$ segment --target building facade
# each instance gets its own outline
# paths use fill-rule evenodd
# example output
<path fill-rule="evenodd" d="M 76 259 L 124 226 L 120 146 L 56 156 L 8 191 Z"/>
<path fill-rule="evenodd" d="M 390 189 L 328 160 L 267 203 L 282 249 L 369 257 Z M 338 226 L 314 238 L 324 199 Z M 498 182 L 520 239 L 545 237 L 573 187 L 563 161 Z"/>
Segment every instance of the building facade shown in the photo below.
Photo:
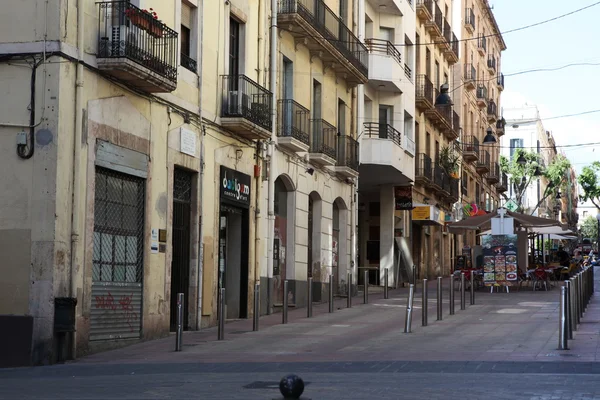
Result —
<path fill-rule="evenodd" d="M 487 0 L 470 0 L 461 3 L 461 29 L 460 62 L 454 67 L 455 87 L 455 108 L 461 117 L 462 129 L 459 149 L 462 167 L 460 208 L 464 218 L 485 211 L 492 211 L 502 204 L 502 193 L 508 189 L 508 177 L 500 171 L 499 161 L 500 151 L 500 139 L 504 133 L 505 122 L 500 107 L 500 99 L 504 86 L 504 77 L 501 71 L 501 52 L 507 49 Z M 468 232 L 461 238 L 460 246 L 472 247 L 477 243 L 476 232 Z M 492 144 L 485 144 L 484 140 L 489 131 L 498 141 Z"/>
<path fill-rule="evenodd" d="M 450 272 L 454 248 L 454 236 L 445 231 L 446 215 L 451 216 L 456 202 L 459 198 L 459 173 L 456 169 L 457 164 L 447 156 L 453 154 L 460 134 L 460 118 L 455 107 L 449 102 L 437 105 L 438 96 L 443 92 L 448 96 L 449 87 L 452 86 L 452 68 L 459 60 L 459 43 L 451 25 L 452 21 L 453 1 L 442 1 L 423 0 L 416 2 L 416 30 L 415 101 L 416 107 L 415 130 L 415 141 L 416 145 L 414 199 L 416 208 L 412 211 L 412 254 L 419 276 L 424 278 L 444 275 Z"/>

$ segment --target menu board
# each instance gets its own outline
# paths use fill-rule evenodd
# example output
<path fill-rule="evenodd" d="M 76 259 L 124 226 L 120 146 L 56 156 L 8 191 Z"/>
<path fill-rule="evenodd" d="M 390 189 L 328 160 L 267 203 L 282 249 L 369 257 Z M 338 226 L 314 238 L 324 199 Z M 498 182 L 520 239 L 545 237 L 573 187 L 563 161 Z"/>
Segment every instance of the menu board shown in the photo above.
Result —
<path fill-rule="evenodd" d="M 484 284 L 487 286 L 499 285 L 504 286 L 512 286 L 518 284 L 517 251 L 517 235 L 485 235 L 481 237 L 483 252 L 484 274 Z"/>

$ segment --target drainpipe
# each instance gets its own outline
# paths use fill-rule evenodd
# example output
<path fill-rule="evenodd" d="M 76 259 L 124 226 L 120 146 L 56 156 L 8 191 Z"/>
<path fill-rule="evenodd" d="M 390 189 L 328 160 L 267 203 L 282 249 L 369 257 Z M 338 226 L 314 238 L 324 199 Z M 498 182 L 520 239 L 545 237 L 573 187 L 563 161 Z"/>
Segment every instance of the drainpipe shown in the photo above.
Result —
<path fill-rule="evenodd" d="M 77 266 L 80 265 L 78 246 L 80 237 L 80 205 L 82 188 L 81 181 L 81 169 L 80 162 L 81 158 L 82 138 L 83 108 L 82 110 L 83 96 L 83 73 L 84 39 L 84 0 L 79 0 L 77 4 L 77 34 L 78 62 L 76 69 L 75 94 L 75 108 L 74 113 L 75 117 L 74 128 L 73 172 L 73 193 L 71 235 L 71 242 L 70 289 L 69 291 L 72 298 L 77 298 Z M 75 357 L 76 353 L 76 334 L 72 334 L 72 356 Z"/>
<path fill-rule="evenodd" d="M 271 0 L 271 17 L 270 32 L 271 36 L 270 41 L 270 90 L 272 94 L 272 121 L 271 138 L 268 151 L 269 159 L 268 190 L 268 206 L 267 257 L 267 275 L 268 279 L 267 294 L 267 314 L 271 314 L 272 310 L 271 280 L 273 277 L 273 263 L 275 218 L 274 213 L 274 183 L 276 175 L 274 158 L 275 154 L 276 133 L 277 111 L 277 98 L 276 94 L 277 90 L 276 84 L 277 72 L 277 51 L 278 47 L 277 32 L 277 0 Z"/>
<path fill-rule="evenodd" d="M 198 199 L 199 214 L 200 218 L 199 235 L 198 262 L 198 290 L 197 305 L 196 330 L 200 330 L 201 326 L 203 295 L 202 297 L 203 271 L 203 264 L 204 244 L 203 240 L 204 226 L 202 199 L 203 195 L 204 167 L 204 133 L 206 128 L 202 124 L 202 132 L 200 144 L 200 162 L 199 169 L 200 173 L 199 182 L 199 191 L 200 195 Z M 198 54 L 197 52 L 199 74 L 198 81 L 198 103 L 199 107 L 198 112 L 200 121 L 202 121 L 202 100 L 203 88 L 201 75 L 203 58 L 202 56 L 203 52 L 203 8 L 204 2 L 199 2 L 197 14 L 198 46 Z"/>

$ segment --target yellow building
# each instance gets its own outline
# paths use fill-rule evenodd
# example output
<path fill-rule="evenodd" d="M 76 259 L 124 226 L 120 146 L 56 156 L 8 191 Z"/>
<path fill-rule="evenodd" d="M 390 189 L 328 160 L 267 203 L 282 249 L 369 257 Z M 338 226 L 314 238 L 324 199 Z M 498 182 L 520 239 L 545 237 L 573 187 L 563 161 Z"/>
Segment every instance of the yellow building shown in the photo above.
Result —
<path fill-rule="evenodd" d="M 504 77 L 501 72 L 501 52 L 507 49 L 489 4 L 487 0 L 470 0 L 463 3 L 461 18 L 460 62 L 454 66 L 454 109 L 460 114 L 462 130 L 458 150 L 462 152 L 461 201 L 460 206 L 464 218 L 482 211 L 492 211 L 502 204 L 503 198 L 500 194 L 509 190 L 507 174 L 501 172 L 499 167 L 500 145 L 500 138 L 504 133 L 505 123 L 500 106 L 500 96 L 504 88 Z M 473 248 L 477 243 L 475 232 L 468 232 L 457 243 L 457 252 L 462 252 L 461 247 Z M 496 139 L 496 143 L 483 143 L 489 133 Z"/>
<path fill-rule="evenodd" d="M 459 198 L 457 174 L 454 163 L 443 155 L 452 155 L 460 134 L 460 119 L 456 109 L 452 107 L 448 92 L 448 85 L 451 85 L 452 67 L 459 59 L 458 43 L 451 26 L 453 1 L 418 0 L 416 4 L 416 67 L 415 97 L 416 103 L 415 136 L 416 147 L 414 199 L 417 207 L 412 213 L 413 248 L 413 257 L 419 276 L 423 278 L 430 278 L 449 273 L 453 238 L 445 230 L 446 216 L 450 217 Z M 436 104 L 440 95 L 446 99 L 445 104 Z"/>

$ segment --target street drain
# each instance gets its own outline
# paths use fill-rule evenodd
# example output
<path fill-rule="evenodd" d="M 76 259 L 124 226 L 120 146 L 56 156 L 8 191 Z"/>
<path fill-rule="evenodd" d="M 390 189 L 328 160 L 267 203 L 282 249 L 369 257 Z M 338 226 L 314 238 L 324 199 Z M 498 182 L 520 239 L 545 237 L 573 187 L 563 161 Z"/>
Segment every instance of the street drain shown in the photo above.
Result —
<path fill-rule="evenodd" d="M 267 381 L 257 381 L 253 382 L 243 386 L 243 388 L 248 389 L 279 389 L 279 382 Z M 306 386 L 311 382 L 304 382 L 304 385 Z"/>
<path fill-rule="evenodd" d="M 580 356 L 581 355 L 570 353 L 550 353 L 545 355 L 547 356 L 545 357 L 575 357 L 579 358 Z"/>

